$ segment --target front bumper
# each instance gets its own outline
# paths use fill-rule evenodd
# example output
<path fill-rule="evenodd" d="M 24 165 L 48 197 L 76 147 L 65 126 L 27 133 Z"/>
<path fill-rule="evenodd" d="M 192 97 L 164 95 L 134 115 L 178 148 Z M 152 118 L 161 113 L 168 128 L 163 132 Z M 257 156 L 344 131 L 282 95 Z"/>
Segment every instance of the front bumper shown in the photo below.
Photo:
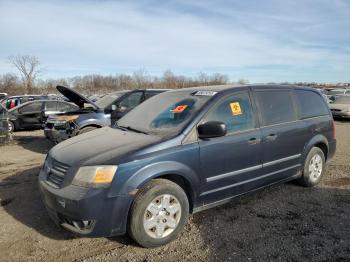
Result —
<path fill-rule="evenodd" d="M 70 185 L 60 189 L 54 188 L 47 183 L 45 174 L 42 170 L 39 175 L 39 187 L 42 198 L 50 216 L 57 225 L 75 233 L 86 236 L 95 237 L 105 237 L 125 234 L 126 230 L 129 208 L 133 200 L 132 196 L 126 195 L 114 197 L 109 197 L 108 194 L 109 189 L 93 189 Z"/>
<path fill-rule="evenodd" d="M 67 139 L 71 137 L 71 135 L 69 135 L 65 129 L 62 129 L 58 130 L 54 128 L 50 129 L 46 128 L 44 130 L 45 137 L 51 141 L 55 143 L 58 143 Z"/>

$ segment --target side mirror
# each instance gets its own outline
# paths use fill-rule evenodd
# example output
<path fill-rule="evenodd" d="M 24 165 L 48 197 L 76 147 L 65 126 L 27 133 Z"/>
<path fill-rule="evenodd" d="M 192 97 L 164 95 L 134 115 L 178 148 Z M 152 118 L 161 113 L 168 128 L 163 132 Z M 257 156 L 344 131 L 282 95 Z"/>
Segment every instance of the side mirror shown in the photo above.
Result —
<path fill-rule="evenodd" d="M 227 131 L 225 123 L 217 121 L 211 121 L 207 122 L 198 126 L 197 129 L 199 137 L 199 138 L 203 139 L 210 138 L 225 136 Z"/>

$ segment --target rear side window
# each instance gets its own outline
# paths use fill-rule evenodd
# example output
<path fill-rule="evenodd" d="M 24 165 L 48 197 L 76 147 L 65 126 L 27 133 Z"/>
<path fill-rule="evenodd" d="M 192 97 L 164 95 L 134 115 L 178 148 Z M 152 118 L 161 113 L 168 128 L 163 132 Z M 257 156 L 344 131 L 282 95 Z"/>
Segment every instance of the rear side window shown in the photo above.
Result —
<path fill-rule="evenodd" d="M 262 125 L 265 126 L 284 123 L 294 121 L 296 120 L 296 115 L 293 102 L 291 90 L 265 90 L 263 91 L 255 91 L 255 94 L 261 116 L 262 120 Z"/>
<path fill-rule="evenodd" d="M 48 101 L 45 103 L 45 107 L 47 111 L 56 111 L 57 102 L 55 101 Z"/>
<path fill-rule="evenodd" d="M 58 108 L 57 108 L 59 112 L 65 112 L 77 110 L 77 107 L 73 105 L 67 103 L 61 102 L 58 103 Z"/>
<path fill-rule="evenodd" d="M 208 115 L 204 118 L 204 122 L 213 121 L 219 121 L 225 123 L 227 130 L 227 134 L 253 129 L 255 126 L 253 114 L 251 106 L 250 98 L 248 93 L 238 93 L 229 96 L 223 99 L 219 102 L 213 106 L 213 108 L 209 111 Z"/>
<path fill-rule="evenodd" d="M 31 103 L 22 107 L 20 110 L 21 113 L 39 112 L 41 111 L 42 103 L 40 102 L 34 102 L 32 103 Z"/>
<path fill-rule="evenodd" d="M 325 115 L 328 115 L 329 113 L 327 106 L 323 98 L 318 94 L 312 91 L 304 90 L 296 90 L 296 92 L 295 92 L 299 108 L 300 119 L 304 119 L 314 117 Z"/>

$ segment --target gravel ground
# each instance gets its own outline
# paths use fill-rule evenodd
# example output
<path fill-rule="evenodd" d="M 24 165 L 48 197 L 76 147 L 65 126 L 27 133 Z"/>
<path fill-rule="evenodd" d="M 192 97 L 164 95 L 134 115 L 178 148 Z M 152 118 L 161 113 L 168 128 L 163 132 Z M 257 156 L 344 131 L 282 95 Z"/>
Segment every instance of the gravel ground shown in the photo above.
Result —
<path fill-rule="evenodd" d="M 87 238 L 75 237 L 70 233 L 56 227 L 49 218 L 40 199 L 36 181 L 38 172 L 47 152 L 52 146 L 43 136 L 43 131 L 15 132 L 15 140 L 8 145 L 0 147 L 0 249 L 1 261 L 165 261 L 318 261 L 350 261 L 350 122 L 336 122 L 336 133 L 338 144 L 337 154 L 328 167 L 327 173 L 318 187 L 312 188 L 304 188 L 292 183 L 275 186 L 238 198 L 228 204 L 193 215 L 180 238 L 166 246 L 154 249 L 145 249 L 138 246 L 127 236 L 111 238 Z"/>

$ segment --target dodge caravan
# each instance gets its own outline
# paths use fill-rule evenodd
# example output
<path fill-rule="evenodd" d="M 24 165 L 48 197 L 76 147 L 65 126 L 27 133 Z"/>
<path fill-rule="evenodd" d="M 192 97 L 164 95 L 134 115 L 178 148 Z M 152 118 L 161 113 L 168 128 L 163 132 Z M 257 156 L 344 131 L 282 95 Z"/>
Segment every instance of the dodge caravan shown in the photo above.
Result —
<path fill-rule="evenodd" d="M 51 149 L 39 175 L 39 186 L 43 200 L 51 217 L 59 226 L 84 236 L 112 236 L 127 233 L 143 247 L 154 247 L 165 244 L 176 238 L 184 227 L 190 214 L 227 202 L 235 197 L 273 184 L 297 179 L 304 186 L 316 186 L 325 172 L 326 163 L 335 153 L 336 143 L 332 115 L 320 93 L 313 89 L 290 86 L 252 85 L 248 86 L 223 86 L 190 88 L 165 92 L 146 101 L 119 120 L 114 128 L 106 127 L 67 140 Z"/>

